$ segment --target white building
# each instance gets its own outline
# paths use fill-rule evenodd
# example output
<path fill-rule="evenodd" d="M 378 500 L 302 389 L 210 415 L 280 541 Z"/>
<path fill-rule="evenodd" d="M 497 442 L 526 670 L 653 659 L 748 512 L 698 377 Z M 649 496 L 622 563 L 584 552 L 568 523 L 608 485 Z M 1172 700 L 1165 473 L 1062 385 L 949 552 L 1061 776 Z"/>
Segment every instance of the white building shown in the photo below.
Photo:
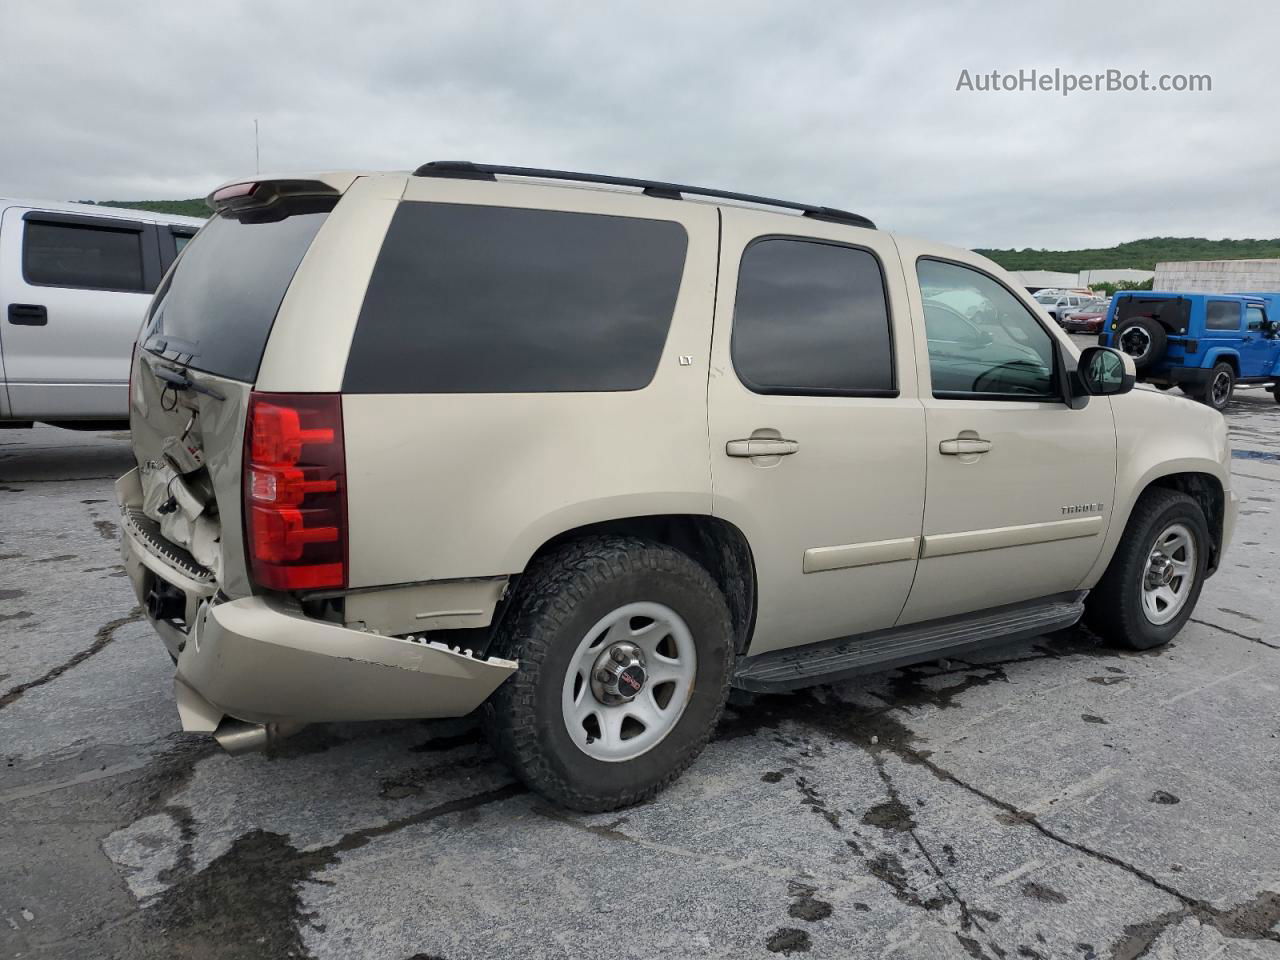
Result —
<path fill-rule="evenodd" d="M 1280 259 L 1257 259 L 1253 260 L 1233 260 L 1162 262 L 1157 264 L 1153 289 L 1159 291 L 1199 293 L 1233 293 L 1280 292 Z"/>
<path fill-rule="evenodd" d="M 1080 270 L 1078 277 L 1079 286 L 1088 286 L 1101 283 L 1116 283 L 1125 282 L 1140 283 L 1150 280 L 1155 276 L 1152 271 L 1133 269 L 1097 269 L 1093 270 Z"/>
<path fill-rule="evenodd" d="M 1082 270 L 1076 273 L 1055 271 L 1015 271 L 1011 274 L 1020 284 L 1029 289 L 1034 290 L 1045 288 L 1074 289 L 1086 290 L 1090 285 L 1100 283 L 1143 282 L 1151 279 L 1155 275 L 1150 271 L 1131 269 L 1112 269 L 1110 270 Z"/>
<path fill-rule="evenodd" d="M 1045 288 L 1058 288 L 1069 289 L 1077 287 L 1078 277 L 1076 273 L 1037 270 L 1035 271 L 1014 271 L 1010 273 L 1016 281 L 1026 288 L 1033 290 Z"/>

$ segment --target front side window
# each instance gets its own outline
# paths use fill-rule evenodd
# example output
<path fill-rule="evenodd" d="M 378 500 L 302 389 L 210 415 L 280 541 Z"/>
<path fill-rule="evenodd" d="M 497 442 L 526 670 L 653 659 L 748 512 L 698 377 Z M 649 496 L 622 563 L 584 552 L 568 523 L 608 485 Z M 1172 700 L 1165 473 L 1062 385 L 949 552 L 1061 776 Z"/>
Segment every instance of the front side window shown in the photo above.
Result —
<path fill-rule="evenodd" d="M 1053 340 L 1023 303 L 997 281 L 980 271 L 954 263 L 924 258 L 918 261 L 917 270 L 923 301 L 933 392 L 934 397 L 957 399 L 1058 399 L 1054 370 L 1056 353 Z M 962 316 L 951 306 L 959 291 L 980 303 L 969 317 Z"/>
<path fill-rule="evenodd" d="M 1241 314 L 1241 306 L 1238 302 L 1211 300 L 1206 305 L 1206 328 L 1212 330 L 1238 330 L 1240 326 Z"/>
<path fill-rule="evenodd" d="M 23 243 L 23 272 L 28 284 L 119 291 L 148 292 L 144 280 L 141 232 L 137 230 L 27 220 Z"/>
<path fill-rule="evenodd" d="M 671 324 L 686 257 L 687 233 L 678 222 L 557 211 L 446 203 L 403 202 L 394 215 L 370 280 L 348 358 L 343 391 L 355 393 L 487 393 L 625 391 L 642 389 L 653 379 Z"/>
<path fill-rule="evenodd" d="M 1246 309 L 1246 329 L 1251 330 L 1263 330 L 1266 326 L 1266 317 L 1262 308 L 1255 306 L 1248 306 Z"/>
<path fill-rule="evenodd" d="M 731 346 L 734 367 L 745 386 L 757 393 L 813 395 L 895 395 L 888 306 L 879 260 L 868 250 L 817 241 L 768 238 L 755 241 L 743 252 L 739 272 Z"/>

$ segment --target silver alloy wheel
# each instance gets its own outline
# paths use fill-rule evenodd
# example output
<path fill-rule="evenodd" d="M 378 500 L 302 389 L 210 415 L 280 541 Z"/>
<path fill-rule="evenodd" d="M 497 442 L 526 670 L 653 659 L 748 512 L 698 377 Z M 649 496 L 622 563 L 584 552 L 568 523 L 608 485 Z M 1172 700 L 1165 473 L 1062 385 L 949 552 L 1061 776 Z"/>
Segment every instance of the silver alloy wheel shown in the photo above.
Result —
<path fill-rule="evenodd" d="M 1184 607 L 1194 585 L 1197 569 L 1197 560 L 1194 536 L 1186 524 L 1174 523 L 1169 526 L 1156 538 L 1148 557 L 1141 586 L 1143 611 L 1149 622 L 1156 625 L 1163 625 L 1174 619 Z"/>
<path fill-rule="evenodd" d="M 1231 374 L 1224 370 L 1215 375 L 1211 385 L 1211 397 L 1214 407 L 1223 407 L 1230 397 L 1231 389 Z"/>
<path fill-rule="evenodd" d="M 1141 326 L 1136 325 L 1128 327 L 1121 331 L 1117 338 L 1121 350 L 1132 357 L 1137 361 L 1145 357 L 1150 351 L 1152 344 L 1150 333 Z"/>
<path fill-rule="evenodd" d="M 605 616 L 588 631 L 571 658 L 562 689 L 562 716 L 567 729 L 576 746 L 593 759 L 610 762 L 631 760 L 656 746 L 678 723 L 693 691 L 697 666 L 694 639 L 685 621 L 672 609 L 660 603 L 640 602 L 623 605 Z"/>

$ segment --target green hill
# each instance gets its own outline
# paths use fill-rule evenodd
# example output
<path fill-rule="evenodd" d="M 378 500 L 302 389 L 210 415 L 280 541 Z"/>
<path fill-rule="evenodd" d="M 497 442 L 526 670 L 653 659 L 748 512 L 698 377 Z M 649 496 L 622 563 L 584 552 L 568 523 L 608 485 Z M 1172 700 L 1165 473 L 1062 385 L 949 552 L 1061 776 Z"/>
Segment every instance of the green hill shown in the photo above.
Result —
<path fill-rule="evenodd" d="M 154 212 L 206 218 L 210 215 L 210 210 L 203 199 L 189 199 L 183 200 L 104 201 L 79 201 L 105 206 L 143 210 Z"/>
<path fill-rule="evenodd" d="M 1156 237 L 1122 243 L 1113 247 L 1062 251 L 1023 249 L 979 249 L 974 251 L 993 260 L 1008 270 L 1047 270 L 1073 272 L 1085 269 L 1116 269 L 1125 268 L 1151 270 L 1161 261 L 1248 259 L 1280 258 L 1280 239 L 1238 239 L 1209 240 L 1201 238 Z"/>

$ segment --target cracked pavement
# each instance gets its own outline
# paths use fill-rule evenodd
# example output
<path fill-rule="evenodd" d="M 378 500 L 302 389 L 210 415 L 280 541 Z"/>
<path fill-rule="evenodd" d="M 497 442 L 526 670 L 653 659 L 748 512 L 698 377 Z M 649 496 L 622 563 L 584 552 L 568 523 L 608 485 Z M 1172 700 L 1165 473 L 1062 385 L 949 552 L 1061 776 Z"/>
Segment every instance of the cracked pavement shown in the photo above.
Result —
<path fill-rule="evenodd" d="M 1206 586 L 1193 620 L 1167 649 L 1138 655 L 1105 649 L 1082 630 L 786 696 L 735 695 L 714 743 L 673 789 L 639 808 L 594 817 L 559 811 L 512 781 L 466 721 L 314 726 L 263 755 L 233 758 L 177 728 L 168 656 L 138 613 L 119 565 L 111 482 L 131 464 L 124 434 L 0 430 L 0 957 L 253 958 L 689 957 L 1112 958 L 1280 958 L 1280 609 L 1272 582 L 1280 567 L 1280 406 L 1259 390 L 1242 390 L 1230 410 L 1241 517 L 1224 567 Z"/>

